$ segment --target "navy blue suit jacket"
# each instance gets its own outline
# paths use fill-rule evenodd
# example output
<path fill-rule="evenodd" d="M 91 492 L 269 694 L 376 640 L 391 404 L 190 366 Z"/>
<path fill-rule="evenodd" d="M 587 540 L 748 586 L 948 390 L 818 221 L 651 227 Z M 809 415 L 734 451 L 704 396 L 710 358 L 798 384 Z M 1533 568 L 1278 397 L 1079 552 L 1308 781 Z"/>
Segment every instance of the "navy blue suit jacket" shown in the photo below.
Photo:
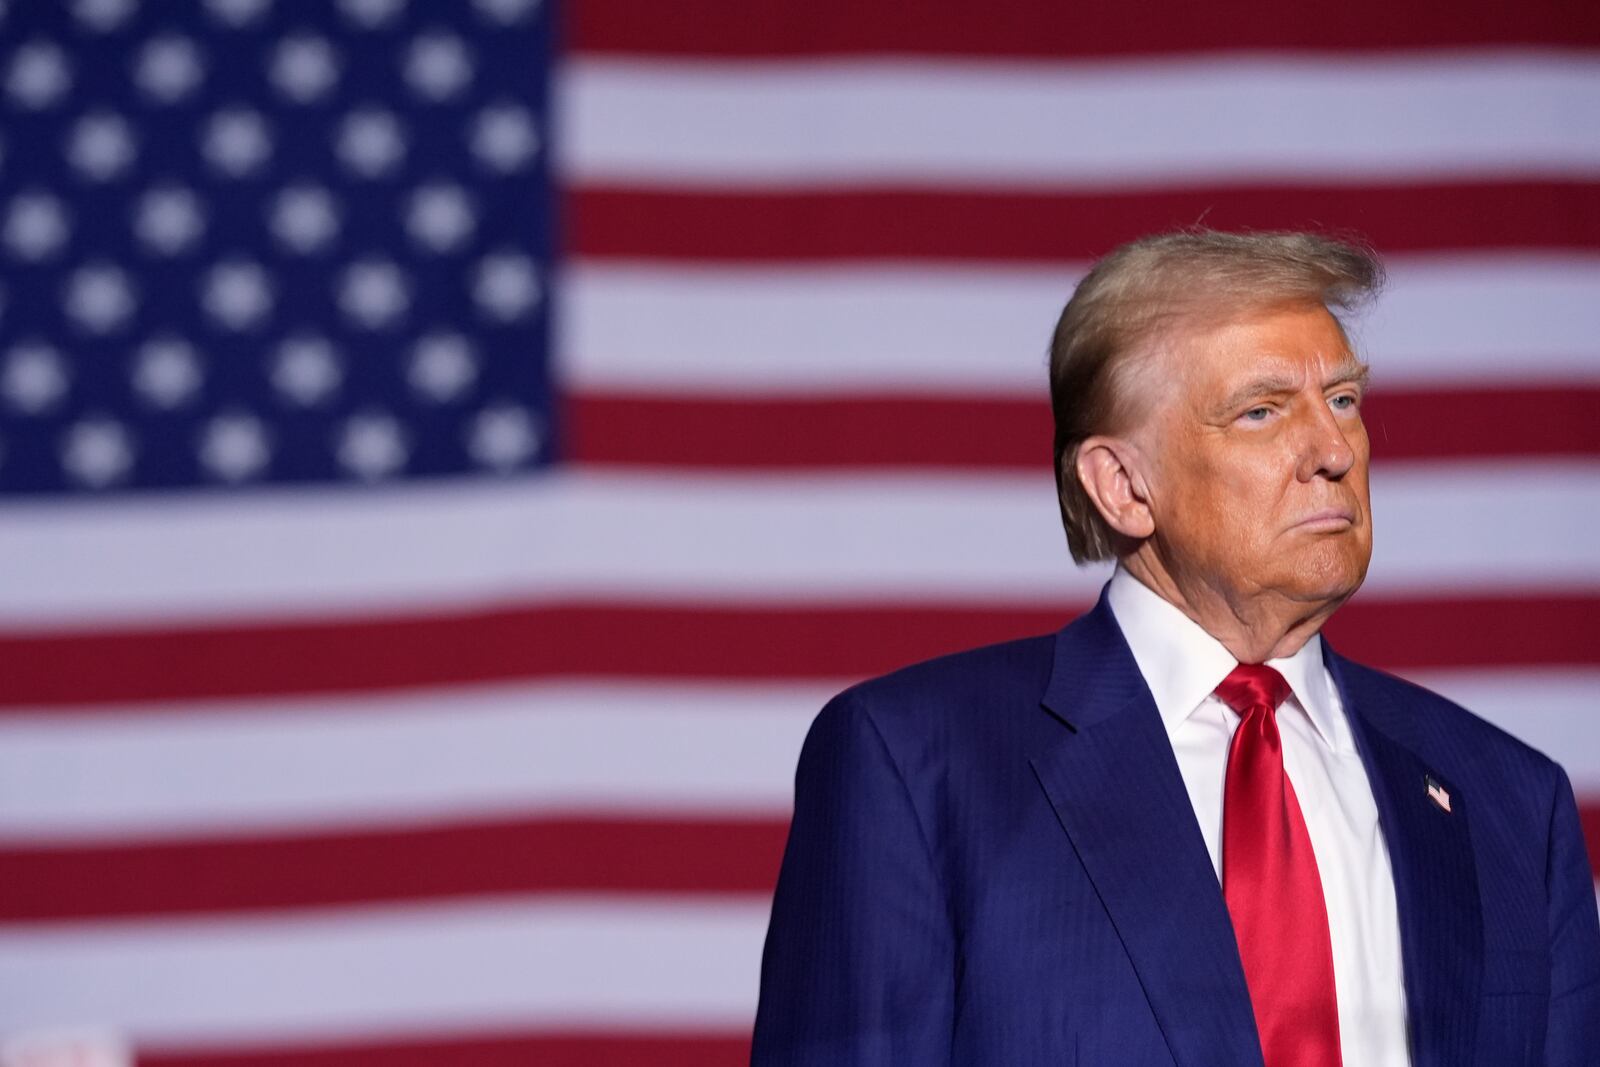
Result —
<path fill-rule="evenodd" d="M 1058 633 L 946 657 L 853 687 L 830 702 L 811 727 L 797 771 L 796 806 L 766 942 L 752 1062 L 759 1067 L 1114 1065 L 1118 1067 L 1260 1067 L 1260 1050 L 1229 915 L 1162 721 L 1104 597 L 1098 607 Z M 1570 785 L 1554 762 L 1433 693 L 1330 653 L 1326 655 L 1367 768 L 1393 864 L 1414 1067 L 1600 1065 L 1600 933 L 1592 878 Z M 1449 789 L 1452 810 L 1446 813 L 1426 794 L 1427 775 Z"/>

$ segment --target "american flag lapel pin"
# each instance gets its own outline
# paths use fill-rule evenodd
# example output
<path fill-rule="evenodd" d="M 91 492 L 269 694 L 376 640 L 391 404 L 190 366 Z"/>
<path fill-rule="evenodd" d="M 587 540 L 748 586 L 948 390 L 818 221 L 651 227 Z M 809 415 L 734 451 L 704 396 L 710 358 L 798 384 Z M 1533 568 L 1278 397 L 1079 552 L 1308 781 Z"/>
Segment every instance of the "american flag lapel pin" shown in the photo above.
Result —
<path fill-rule="evenodd" d="M 1427 795 L 1439 808 L 1448 813 L 1452 811 L 1450 794 L 1441 784 L 1430 775 L 1425 775 L 1425 783 Z"/>

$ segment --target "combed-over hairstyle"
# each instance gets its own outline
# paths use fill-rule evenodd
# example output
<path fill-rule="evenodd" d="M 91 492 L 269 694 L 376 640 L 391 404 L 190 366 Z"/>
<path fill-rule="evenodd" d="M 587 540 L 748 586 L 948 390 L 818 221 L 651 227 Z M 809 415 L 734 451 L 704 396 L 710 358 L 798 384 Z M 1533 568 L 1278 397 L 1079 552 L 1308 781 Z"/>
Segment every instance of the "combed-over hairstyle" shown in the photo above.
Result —
<path fill-rule="evenodd" d="M 1200 328 L 1264 309 L 1300 304 L 1320 304 L 1335 313 L 1354 308 L 1376 294 L 1382 283 L 1383 269 L 1371 250 L 1353 242 L 1306 232 L 1232 233 L 1195 229 L 1148 236 L 1121 246 L 1097 262 L 1073 292 L 1056 326 L 1050 352 L 1051 401 L 1054 418 L 1054 465 L 1062 518 L 1073 559 L 1081 563 L 1113 557 L 1117 538 L 1083 488 L 1075 469 L 1079 445 L 1091 435 L 1121 432 L 1129 415 L 1129 359 L 1174 328 Z"/>

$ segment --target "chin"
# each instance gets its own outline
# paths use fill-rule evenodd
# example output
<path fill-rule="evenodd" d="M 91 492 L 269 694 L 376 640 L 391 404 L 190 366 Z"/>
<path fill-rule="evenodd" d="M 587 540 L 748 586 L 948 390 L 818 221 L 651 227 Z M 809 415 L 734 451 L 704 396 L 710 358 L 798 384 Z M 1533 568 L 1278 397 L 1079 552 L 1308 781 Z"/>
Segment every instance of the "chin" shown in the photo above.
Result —
<path fill-rule="evenodd" d="M 1294 599 L 1312 603 L 1341 603 L 1357 591 L 1364 580 L 1370 556 L 1366 551 L 1350 551 L 1351 546 L 1340 548 L 1325 545 L 1321 550 L 1305 554 L 1283 585 Z"/>

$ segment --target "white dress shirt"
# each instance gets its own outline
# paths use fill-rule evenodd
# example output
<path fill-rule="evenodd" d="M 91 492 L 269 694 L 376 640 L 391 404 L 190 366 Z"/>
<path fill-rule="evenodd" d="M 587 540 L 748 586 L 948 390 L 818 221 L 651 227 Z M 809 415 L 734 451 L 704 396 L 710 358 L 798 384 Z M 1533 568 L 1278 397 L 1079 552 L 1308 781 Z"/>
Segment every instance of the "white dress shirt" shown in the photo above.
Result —
<path fill-rule="evenodd" d="M 1343 1064 L 1347 1067 L 1409 1067 L 1399 927 L 1391 867 L 1370 785 L 1339 695 L 1323 661 L 1320 637 L 1314 636 L 1293 656 L 1267 661 L 1285 678 L 1293 692 L 1276 712 L 1286 771 L 1303 813 L 1321 879 L 1330 930 Z M 1237 663 L 1231 652 L 1186 615 L 1119 567 L 1110 582 L 1109 603 L 1162 717 L 1214 868 L 1220 881 L 1224 786 L 1229 746 L 1240 717 L 1213 693 Z"/>

